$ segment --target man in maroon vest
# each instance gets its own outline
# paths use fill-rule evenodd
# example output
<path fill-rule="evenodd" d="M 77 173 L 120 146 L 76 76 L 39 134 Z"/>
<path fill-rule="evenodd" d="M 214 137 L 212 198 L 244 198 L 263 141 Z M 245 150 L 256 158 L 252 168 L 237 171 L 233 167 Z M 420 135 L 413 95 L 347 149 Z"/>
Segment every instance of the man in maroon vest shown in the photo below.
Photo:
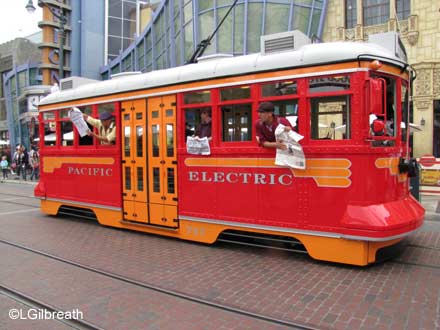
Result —
<path fill-rule="evenodd" d="M 285 130 L 288 131 L 292 130 L 293 128 L 289 121 L 285 118 L 274 115 L 274 105 L 270 102 L 263 102 L 259 105 L 258 110 L 259 120 L 255 123 L 257 140 L 260 146 L 268 148 L 278 148 L 284 150 L 288 147 L 281 141 L 276 141 L 275 135 L 275 131 L 278 125 L 281 124 L 285 126 Z"/>

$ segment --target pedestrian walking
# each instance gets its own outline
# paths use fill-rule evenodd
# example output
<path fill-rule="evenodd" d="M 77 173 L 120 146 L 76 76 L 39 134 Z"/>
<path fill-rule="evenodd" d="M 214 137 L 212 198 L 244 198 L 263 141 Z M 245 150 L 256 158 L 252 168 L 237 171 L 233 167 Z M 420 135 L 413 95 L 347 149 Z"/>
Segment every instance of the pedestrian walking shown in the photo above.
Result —
<path fill-rule="evenodd" d="M 20 163 L 21 167 L 22 175 L 23 180 L 27 181 L 27 170 L 29 166 L 29 155 L 27 151 L 25 146 L 22 146 L 21 148 L 21 152 L 20 159 L 21 159 Z"/>
<path fill-rule="evenodd" d="M 38 151 L 34 150 L 33 151 L 29 157 L 29 164 L 32 170 L 31 177 L 30 175 L 30 180 L 33 180 L 34 177 L 37 181 L 39 178 L 39 155 Z"/>
<path fill-rule="evenodd" d="M 0 164 L 1 170 L 2 168 L 3 179 L 7 179 L 8 177 L 8 169 L 9 165 L 7 160 L 7 156 L 2 156 Z"/>

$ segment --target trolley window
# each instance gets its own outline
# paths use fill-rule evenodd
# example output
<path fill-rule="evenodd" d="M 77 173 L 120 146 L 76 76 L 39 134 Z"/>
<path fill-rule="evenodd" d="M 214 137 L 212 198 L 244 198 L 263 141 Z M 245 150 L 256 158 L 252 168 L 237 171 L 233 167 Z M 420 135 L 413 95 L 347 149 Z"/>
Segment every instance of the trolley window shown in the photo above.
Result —
<path fill-rule="evenodd" d="M 211 101 L 211 93 L 208 89 L 204 91 L 199 91 L 187 93 L 184 94 L 184 104 L 192 104 L 207 103 Z"/>
<path fill-rule="evenodd" d="M 372 137 L 378 136 L 383 137 L 379 140 L 372 141 L 372 146 L 376 147 L 389 146 L 394 146 L 396 143 L 396 137 L 400 131 L 398 127 L 402 124 L 398 122 L 398 110 L 402 110 L 402 101 L 398 99 L 397 90 L 397 81 L 392 77 L 375 73 L 371 73 L 371 78 L 383 81 L 383 85 L 381 88 L 380 97 L 385 99 L 382 103 L 382 112 L 377 114 L 371 113 L 372 109 L 370 109 L 370 114 L 369 118 Z M 376 121 L 382 122 L 384 127 L 383 131 L 374 132 L 373 125 Z M 371 91 L 372 95 L 369 97 L 375 98 L 377 91 Z M 407 94 L 405 91 L 400 90 L 399 92 Z M 405 122 L 408 118 L 403 118 Z M 387 139 L 382 139 L 387 136 Z M 396 106 L 399 105 L 399 108 Z"/>
<path fill-rule="evenodd" d="M 44 136 L 44 145 L 47 146 L 51 147 L 56 146 L 57 141 L 56 128 L 56 116 L 55 112 L 51 111 L 49 112 L 44 112 L 42 118 L 43 116 L 43 123 L 42 121 Z"/>
<path fill-rule="evenodd" d="M 410 123 L 408 104 L 409 100 L 408 93 L 408 89 L 406 83 L 407 82 L 402 81 L 401 84 L 401 96 L 400 94 L 401 101 L 402 121 L 401 128 L 402 126 L 402 141 L 406 143 L 407 137 L 407 130 L 409 127 L 409 121 Z"/>
<path fill-rule="evenodd" d="M 272 102 L 274 105 L 275 109 L 274 114 L 281 117 L 285 117 L 292 125 L 297 131 L 299 130 L 298 115 L 298 99 L 291 99 L 293 100 L 273 101 Z"/>
<path fill-rule="evenodd" d="M 340 76 L 333 76 L 317 77 L 309 79 L 309 93 L 321 93 L 341 91 L 350 90 L 350 76 L 346 75 L 342 75 Z"/>
<path fill-rule="evenodd" d="M 220 90 L 220 100 L 223 102 L 227 101 L 245 99 L 249 99 L 251 96 L 251 91 L 250 86 L 246 85 L 247 86 L 234 87 L 228 88 L 224 88 Z"/>
<path fill-rule="evenodd" d="M 222 139 L 223 142 L 237 142 L 252 141 L 252 110 L 251 89 L 251 85 L 241 85 L 243 86 L 238 86 L 223 88 L 219 90 L 220 94 L 221 109 Z"/>
<path fill-rule="evenodd" d="M 296 81 L 290 80 L 289 81 L 273 82 L 265 84 L 262 85 L 262 89 L 261 92 L 263 97 L 281 96 L 288 95 L 293 95 L 297 94 L 297 85 Z"/>
<path fill-rule="evenodd" d="M 94 130 L 96 134 L 103 135 L 107 135 L 114 130 L 116 130 L 115 124 L 116 104 L 114 103 L 107 103 L 105 104 L 99 104 L 97 107 L 97 116 L 94 118 L 99 118 L 101 114 L 105 112 L 109 113 L 114 116 L 113 117 L 112 121 L 107 129 L 106 134 L 103 127 L 101 130 L 99 130 L 95 126 Z M 109 144 L 98 140 L 97 144 L 104 147 L 114 146 L 116 144 L 116 140 Z M 116 134 L 117 138 L 118 134 Z"/>
<path fill-rule="evenodd" d="M 70 122 L 69 113 L 70 109 L 64 109 L 59 111 L 60 125 L 60 136 L 61 146 L 73 146 L 74 137 L 73 126 L 71 120 Z"/>
<path fill-rule="evenodd" d="M 183 94 L 183 103 L 186 105 L 184 110 L 185 124 L 185 141 L 187 136 L 195 136 L 211 138 L 212 136 L 212 117 L 211 96 L 211 90 L 203 90 L 201 91 L 196 91 Z"/>
<path fill-rule="evenodd" d="M 102 104 L 98 105 L 98 118 L 100 114 L 104 112 L 107 112 L 111 114 L 114 114 L 115 110 L 115 104 L 113 103 L 110 103 L 106 104 Z"/>
<path fill-rule="evenodd" d="M 252 121 L 251 116 L 252 112 L 252 108 L 251 104 L 238 104 L 236 105 L 229 105 L 221 107 L 222 117 L 223 137 L 223 141 L 227 142 L 242 141 L 251 141 L 252 137 Z"/>
<path fill-rule="evenodd" d="M 185 109 L 185 138 L 189 136 L 211 137 L 212 122 L 211 121 L 212 117 L 211 107 L 199 107 L 193 108 Z"/>
<path fill-rule="evenodd" d="M 312 98 L 310 102 L 311 108 L 311 139 L 322 139 L 339 140 L 350 139 L 350 96 L 346 95 L 341 96 L 333 96 Z"/>
<path fill-rule="evenodd" d="M 93 145 L 93 137 L 88 135 L 81 137 L 78 135 L 77 135 L 79 139 L 78 143 L 80 147 L 81 146 Z M 92 106 L 83 106 L 78 108 L 85 114 L 92 116 Z M 86 123 L 88 127 L 91 131 L 93 130 L 93 126 L 88 123 Z"/>

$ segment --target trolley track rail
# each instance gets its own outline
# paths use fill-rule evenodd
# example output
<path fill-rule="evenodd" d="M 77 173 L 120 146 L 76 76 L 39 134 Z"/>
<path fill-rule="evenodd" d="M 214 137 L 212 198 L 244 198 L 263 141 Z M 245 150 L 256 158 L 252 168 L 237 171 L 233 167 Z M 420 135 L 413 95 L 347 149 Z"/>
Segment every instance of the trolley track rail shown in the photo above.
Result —
<path fill-rule="evenodd" d="M 413 244 L 409 243 L 406 248 L 402 255 L 398 258 L 391 260 L 390 261 L 390 262 L 398 264 L 413 266 L 424 267 L 422 268 L 436 269 L 434 270 L 440 269 L 440 263 L 438 264 L 432 264 L 416 262 L 412 262 L 411 260 L 408 260 L 403 257 L 403 254 L 408 252 L 407 250 L 412 248 L 415 249 L 422 249 L 432 251 L 440 251 L 440 248 L 431 246 L 426 246 L 418 244 Z"/>
<path fill-rule="evenodd" d="M 308 330 L 319 329 L 312 326 L 308 325 L 281 319 L 249 311 L 224 304 L 218 303 L 201 298 L 176 291 L 167 289 L 159 286 L 143 282 L 117 274 L 79 263 L 57 256 L 6 240 L 0 239 L 0 243 L 11 246 L 49 258 L 93 273 L 98 274 L 127 283 L 132 285 L 164 294 L 173 297 L 185 300 L 205 306 L 213 307 L 213 308 L 232 313 L 267 322 L 267 323 L 276 325 L 285 326 L 293 329 Z"/>
<path fill-rule="evenodd" d="M 30 308 L 41 310 L 46 310 L 52 313 L 66 313 L 62 310 L 49 304 L 36 299 L 14 289 L 0 285 L 0 294 L 5 296 Z M 103 328 L 95 325 L 87 321 L 80 319 L 71 319 L 53 318 L 52 320 L 62 323 L 74 329 L 83 330 L 106 330 Z"/>
<path fill-rule="evenodd" d="M 407 261 L 401 260 L 393 260 L 389 261 L 389 262 L 397 264 L 412 266 L 416 266 L 420 267 L 433 269 L 436 270 L 440 269 L 440 265 L 432 265 L 420 263 L 415 263 Z"/>
<path fill-rule="evenodd" d="M 39 207 L 39 202 L 32 196 L 20 194 L 16 194 L 6 193 L 0 192 L 0 203 L 5 203 L 17 205 L 22 206 L 33 207 L 31 208 Z M 35 202 L 35 205 L 21 202 L 17 202 L 16 200 L 31 200 Z M 13 198 L 6 198 L 2 196 L 9 196 Z"/>

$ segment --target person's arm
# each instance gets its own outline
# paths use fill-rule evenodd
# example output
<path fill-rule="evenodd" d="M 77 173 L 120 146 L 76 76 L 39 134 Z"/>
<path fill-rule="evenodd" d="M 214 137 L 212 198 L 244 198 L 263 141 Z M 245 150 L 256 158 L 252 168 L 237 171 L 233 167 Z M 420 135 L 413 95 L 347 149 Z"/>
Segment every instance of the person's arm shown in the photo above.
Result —
<path fill-rule="evenodd" d="M 99 135 L 94 132 L 91 131 L 89 135 L 89 136 L 93 136 L 100 141 L 102 141 L 106 143 L 110 143 L 112 140 L 108 137 L 110 136 L 105 136 Z"/>
<path fill-rule="evenodd" d="M 283 150 L 286 150 L 287 148 L 287 146 L 283 143 L 280 141 L 274 142 L 270 142 L 266 141 L 261 144 L 261 145 L 266 148 L 275 148 Z"/>
<path fill-rule="evenodd" d="M 94 127 L 98 129 L 99 129 L 100 125 L 101 125 L 101 121 L 92 117 L 87 115 L 88 114 L 83 114 L 85 121 Z M 94 132 L 93 130 L 89 130 L 88 136 L 92 136 L 96 138 L 100 141 L 101 141 L 106 137 L 102 137 Z"/>
<path fill-rule="evenodd" d="M 87 115 L 88 114 L 83 114 L 83 116 L 86 122 L 90 124 L 94 127 L 99 128 L 99 127 L 101 123 L 102 122 L 98 119 L 96 119 L 92 117 Z"/>
<path fill-rule="evenodd" d="M 283 150 L 287 149 L 287 146 L 281 142 L 278 141 L 272 142 L 267 141 L 265 136 L 263 135 L 262 130 L 262 124 L 258 121 L 255 126 L 256 130 L 256 134 L 257 140 L 260 146 L 267 148 L 277 148 Z"/>
<path fill-rule="evenodd" d="M 116 130 L 113 126 L 110 131 L 110 132 L 107 133 L 107 135 L 101 135 L 94 133 L 96 132 L 92 132 L 88 135 L 91 135 L 98 139 L 100 141 L 102 141 L 106 143 L 114 143 L 116 139 Z M 112 125 L 114 125 L 113 123 Z"/>
<path fill-rule="evenodd" d="M 105 142 L 110 143 L 114 144 L 116 140 L 116 130 L 115 123 L 113 122 L 110 127 L 111 131 L 107 134 Z"/>
<path fill-rule="evenodd" d="M 283 117 L 280 117 L 280 119 L 279 123 L 285 126 L 284 129 L 287 133 L 288 132 L 294 129 L 291 123 L 290 122 L 290 121 Z"/>

